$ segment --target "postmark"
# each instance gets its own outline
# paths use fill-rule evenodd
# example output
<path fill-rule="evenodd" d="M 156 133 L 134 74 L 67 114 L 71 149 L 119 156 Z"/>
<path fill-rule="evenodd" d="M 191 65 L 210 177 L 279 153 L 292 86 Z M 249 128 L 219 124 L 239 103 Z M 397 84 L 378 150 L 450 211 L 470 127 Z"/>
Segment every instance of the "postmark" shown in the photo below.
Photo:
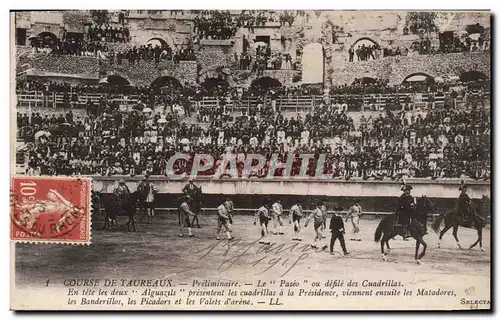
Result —
<path fill-rule="evenodd" d="M 50 243 L 89 244 L 91 239 L 91 196 L 92 182 L 90 178 L 72 177 L 13 177 L 11 187 L 11 211 L 10 216 L 11 220 L 10 237 L 12 241 L 21 242 Z"/>

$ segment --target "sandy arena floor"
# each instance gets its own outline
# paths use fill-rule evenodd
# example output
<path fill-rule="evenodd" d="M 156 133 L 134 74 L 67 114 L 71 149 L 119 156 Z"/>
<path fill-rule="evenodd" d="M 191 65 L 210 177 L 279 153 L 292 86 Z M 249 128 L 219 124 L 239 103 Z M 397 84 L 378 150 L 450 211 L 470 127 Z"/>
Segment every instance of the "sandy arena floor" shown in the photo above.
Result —
<path fill-rule="evenodd" d="M 413 260 L 415 240 L 404 241 L 399 237 L 391 241 L 392 250 L 388 256 L 388 262 L 382 261 L 379 244 L 373 241 L 374 232 L 380 218 L 366 218 L 361 221 L 360 241 L 350 241 L 352 229 L 351 225 L 347 223 L 347 247 L 351 254 L 344 257 L 337 241 L 334 257 L 328 251 L 316 252 L 310 248 L 313 235 L 312 223 L 302 232 L 303 242 L 292 241 L 292 227 L 285 218 L 285 235 L 270 235 L 271 246 L 258 244 L 260 228 L 253 225 L 253 216 L 234 216 L 234 241 L 220 240 L 215 240 L 216 215 L 205 215 L 200 218 L 202 229 L 193 229 L 195 238 L 178 238 L 177 215 L 160 212 L 152 224 L 138 223 L 138 233 L 126 232 L 122 229 L 107 231 L 102 230 L 102 216 L 93 220 L 92 244 L 88 246 L 16 244 L 16 283 L 19 288 L 42 287 L 48 278 L 56 284 L 68 278 L 143 278 L 172 279 L 178 283 L 191 283 L 193 279 L 232 280 L 238 281 L 244 286 L 256 285 L 257 281 L 282 280 L 319 281 L 324 282 L 329 279 L 354 280 L 389 280 L 402 281 L 406 288 L 426 288 L 456 291 L 456 297 L 448 302 L 455 305 L 462 296 L 467 297 L 472 290 L 475 298 L 490 298 L 490 226 L 483 231 L 484 253 L 477 247 L 473 250 L 459 250 L 450 231 L 444 236 L 441 250 L 437 248 L 437 235 L 431 231 L 425 238 L 429 246 L 420 266 Z M 460 228 L 458 235 L 464 248 L 476 240 L 476 230 Z M 358 297 L 340 305 L 324 306 L 330 308 L 361 308 Z M 391 300 L 378 303 L 373 299 L 374 307 L 384 309 L 398 306 L 397 301 Z M 426 308 L 430 302 L 420 302 L 414 299 L 413 308 Z M 302 305 L 287 303 L 284 307 L 298 308 Z M 122 225 L 128 219 L 121 216 L 119 221 Z M 329 244 L 329 233 L 325 243 Z M 316 304 L 307 304 L 312 307 Z"/>

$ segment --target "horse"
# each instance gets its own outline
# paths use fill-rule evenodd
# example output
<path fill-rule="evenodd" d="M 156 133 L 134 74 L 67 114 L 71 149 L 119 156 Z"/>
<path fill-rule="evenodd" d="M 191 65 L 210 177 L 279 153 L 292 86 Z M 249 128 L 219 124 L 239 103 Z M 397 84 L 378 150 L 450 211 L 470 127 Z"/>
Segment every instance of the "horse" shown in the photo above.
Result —
<path fill-rule="evenodd" d="M 416 240 L 415 259 L 418 265 L 425 254 L 427 248 L 427 244 L 422 237 L 427 233 L 427 213 L 435 212 L 434 209 L 434 204 L 425 196 L 423 196 L 418 199 L 415 211 L 415 216 L 411 219 L 409 228 L 411 237 Z M 382 257 L 384 261 L 388 261 L 386 256 L 390 251 L 389 240 L 398 235 L 404 236 L 404 229 L 396 227 L 397 215 L 395 214 L 391 214 L 382 219 L 376 229 L 374 237 L 375 243 L 380 241 Z M 423 246 L 423 250 L 419 255 L 419 248 L 421 244 Z M 387 245 L 387 251 L 384 251 L 384 245 Z"/>
<path fill-rule="evenodd" d="M 110 229 L 113 222 L 114 221 L 118 227 L 117 216 L 125 216 L 130 217 L 126 224 L 127 230 L 129 232 L 131 228 L 135 232 L 137 231 L 135 223 L 135 216 L 139 199 L 139 194 L 136 190 L 129 195 L 125 197 L 121 202 L 119 196 L 115 194 L 111 194 L 107 199 L 103 199 L 104 208 L 105 212 L 105 220 L 104 224 L 103 229 Z"/>
<path fill-rule="evenodd" d="M 192 218 L 191 225 L 195 226 L 194 225 L 194 224 L 196 220 L 196 227 L 200 229 L 201 227 L 199 223 L 198 214 L 201 213 L 202 204 L 201 203 L 202 189 L 201 185 L 200 187 L 195 188 L 191 195 L 192 198 L 191 203 L 191 209 L 196 215 Z"/>
<path fill-rule="evenodd" d="M 91 191 L 91 199 L 92 203 L 91 205 L 93 212 L 93 214 L 102 214 L 102 206 L 103 196 L 102 192 L 96 191 Z"/>
<path fill-rule="evenodd" d="M 451 210 L 444 212 L 439 215 L 431 226 L 432 229 L 439 235 L 438 244 L 438 248 L 441 248 L 441 241 L 444 234 L 451 228 L 453 228 L 453 235 L 457 244 L 460 250 L 462 249 L 457 234 L 459 225 L 466 228 L 473 228 L 477 230 L 478 238 L 469 248 L 470 251 L 479 243 L 481 251 L 484 251 L 482 243 L 482 230 L 486 225 L 486 220 L 481 216 L 477 214 L 475 209 L 473 205 L 469 203 L 467 210 L 467 215 L 473 216 L 467 220 L 464 220 L 461 214 L 458 213 L 456 209 Z M 444 227 L 445 228 L 441 229 L 441 225 L 444 220 Z"/>

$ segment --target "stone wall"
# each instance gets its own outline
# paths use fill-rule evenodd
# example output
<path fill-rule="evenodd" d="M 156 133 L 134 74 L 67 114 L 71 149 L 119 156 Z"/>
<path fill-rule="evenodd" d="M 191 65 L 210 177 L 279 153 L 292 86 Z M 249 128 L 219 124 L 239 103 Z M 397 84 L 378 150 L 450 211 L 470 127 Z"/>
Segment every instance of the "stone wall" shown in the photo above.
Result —
<path fill-rule="evenodd" d="M 166 76 L 175 78 L 183 84 L 192 83 L 196 82 L 197 72 L 197 64 L 193 61 L 180 61 L 177 65 L 170 61 L 162 61 L 157 65 L 153 62 L 140 61 L 140 64 L 131 65 L 125 62 L 121 65 L 114 64 L 114 65 L 104 62 L 101 70 L 103 75 L 118 75 L 128 80 L 133 86 L 149 86 L 157 77 Z"/>
<path fill-rule="evenodd" d="M 111 65 L 103 59 L 101 67 L 97 58 L 89 57 L 55 56 L 43 54 L 29 54 L 17 55 L 25 58 L 17 59 L 17 68 L 27 64 L 35 70 L 62 74 L 88 76 L 99 78 L 112 74 L 121 76 L 127 79 L 131 84 L 141 86 L 148 85 L 158 77 L 163 76 L 174 77 L 182 83 L 194 83 L 198 80 L 202 82 L 216 69 L 223 66 L 227 70 L 231 85 L 248 86 L 259 77 L 246 71 L 235 70 L 227 66 L 233 66 L 234 62 L 230 53 L 226 53 L 219 47 L 208 46 L 201 49 L 200 61 L 182 61 L 176 65 L 170 61 L 163 61 L 158 64 L 142 61 L 136 65 L 130 65 L 125 60 L 121 66 Z M 475 70 L 482 72 L 488 75 L 491 73 L 491 61 L 490 52 L 475 52 L 471 53 L 462 53 L 435 55 L 387 57 L 379 60 L 347 63 L 338 63 L 331 71 L 332 85 L 351 84 L 356 78 L 369 77 L 381 79 L 388 79 L 390 84 L 399 84 L 408 76 L 415 73 L 425 73 L 431 76 L 446 78 L 451 75 L 459 75 L 464 72 Z M 290 70 L 265 70 L 263 76 L 277 79 L 284 85 L 291 85 L 293 77 L 301 72 Z M 205 71 L 198 71 L 198 64 L 202 64 Z"/>
<path fill-rule="evenodd" d="M 240 28 L 235 37 L 229 40 L 203 40 L 196 47 L 198 72 L 191 66 L 178 66 L 172 69 L 168 65 L 158 67 L 143 64 L 128 71 L 120 67 L 104 67 L 103 74 L 111 72 L 122 73 L 133 83 L 143 85 L 151 82 L 153 78 L 163 74 L 176 77 L 183 82 L 192 82 L 194 78 L 200 83 L 211 76 L 221 68 L 225 68 L 223 76 L 228 78 L 230 85 L 249 85 L 256 77 L 252 75 L 248 76 L 235 69 L 234 51 L 242 51 L 243 35 L 252 42 L 256 35 L 265 35 L 270 37 L 271 45 L 274 49 L 281 49 L 281 39 L 291 42 L 284 46 L 291 54 L 294 63 L 304 46 L 311 43 L 319 43 L 323 46 L 325 63 L 325 85 L 336 84 L 350 84 L 356 77 L 370 76 L 389 80 L 393 83 L 400 83 L 407 75 L 417 72 L 424 72 L 434 76 L 444 76 L 474 69 L 477 63 L 477 70 L 490 74 L 490 53 L 475 53 L 429 56 L 391 57 L 376 61 L 348 63 L 348 49 L 360 39 L 369 38 L 383 47 L 408 47 L 419 38 L 415 35 L 403 35 L 407 12 L 359 11 L 323 11 L 318 15 L 313 11 L 307 11 L 307 17 L 296 17 L 293 26 L 281 26 L 277 23 L 269 23 L 264 27 L 256 27 L 254 32 L 250 33 L 246 28 Z M 130 44 L 109 45 L 117 51 L 123 50 L 125 46 L 142 45 L 152 38 L 160 39 L 172 46 L 186 44 L 192 40 L 193 32 L 193 22 L 191 17 L 164 12 L 163 14 L 133 13 L 126 19 L 132 40 Z M 87 11 L 49 11 L 49 12 L 16 13 L 16 26 L 28 28 L 28 36 L 44 31 L 54 32 L 59 37 L 64 28 L 74 32 L 81 32 L 85 21 L 90 18 Z M 490 12 L 467 13 L 463 12 L 446 12 L 440 14 L 436 21 L 440 31 L 463 31 L 467 25 L 478 23 L 489 30 L 490 26 Z M 277 79 L 284 84 L 291 84 L 294 74 L 300 74 L 301 64 L 299 58 L 298 65 L 298 72 L 281 72 L 269 71 L 274 75 L 266 75 Z M 67 73 L 74 73 L 73 69 L 86 69 L 85 74 L 94 72 L 98 66 L 87 70 L 87 61 L 79 66 L 67 68 Z M 438 34 L 432 34 L 432 38 L 435 42 Z M 52 65 L 44 68 L 58 68 Z M 248 48 L 251 55 L 254 49 Z M 62 71 L 46 70 L 59 73 Z M 197 75 L 192 74 L 193 69 Z"/>
<path fill-rule="evenodd" d="M 254 81 L 258 79 L 263 77 L 267 77 L 275 79 L 279 81 L 283 85 L 290 86 L 293 84 L 292 81 L 294 76 L 299 74 L 300 72 L 293 70 L 264 70 L 263 75 L 258 77 L 256 74 L 252 74 L 244 80 L 239 80 L 238 85 L 245 87 L 249 87 L 252 83 Z M 245 71 L 239 71 L 239 74 L 243 73 Z"/>
<path fill-rule="evenodd" d="M 170 20 L 158 20 L 134 21 L 129 24 L 131 40 L 131 43 L 138 46 L 146 44 L 150 39 L 160 39 L 164 41 L 173 48 L 177 45 L 187 45 L 191 36 L 190 25 L 176 20 L 168 19 Z"/>
<path fill-rule="evenodd" d="M 221 67 L 232 69 L 235 67 L 235 61 L 233 51 L 231 46 L 205 45 L 202 45 L 196 53 L 197 60 L 200 70 L 199 74 L 200 76 L 200 82 L 203 82 L 205 79 L 204 75 L 209 72 Z"/>
<path fill-rule="evenodd" d="M 132 85 L 139 86 L 148 86 L 157 78 L 163 76 L 167 76 L 175 78 L 183 84 L 196 82 L 197 74 L 197 63 L 194 61 L 182 61 L 175 65 L 172 61 L 162 61 L 157 65 L 153 62 L 140 61 L 140 64 L 131 65 L 125 60 L 121 66 L 116 64 L 110 65 L 108 61 L 90 57 L 57 56 L 42 54 L 25 54 L 22 59 L 18 59 L 18 67 L 29 62 L 34 71 L 38 73 L 43 72 L 59 74 L 60 76 L 67 75 L 74 78 L 79 76 L 88 78 L 91 77 L 95 79 L 103 78 L 109 75 L 115 75 L 120 76 L 128 80 Z"/>
<path fill-rule="evenodd" d="M 33 54 L 32 67 L 37 70 L 63 74 L 93 76 L 97 77 L 99 69 L 98 60 L 97 58 L 89 57 L 58 56 L 42 54 Z"/>
<path fill-rule="evenodd" d="M 472 53 L 457 53 L 449 54 L 427 55 L 388 57 L 379 60 L 354 62 L 341 64 L 333 68 L 332 84 L 337 85 L 350 84 L 357 78 L 366 77 L 370 77 L 389 80 L 389 84 L 399 84 L 408 76 L 415 73 L 426 73 L 433 77 L 439 77 L 446 78 L 452 75 L 459 75 L 464 72 L 475 70 L 482 72 L 488 75 L 491 73 L 491 59 L 490 52 L 474 52 Z"/>

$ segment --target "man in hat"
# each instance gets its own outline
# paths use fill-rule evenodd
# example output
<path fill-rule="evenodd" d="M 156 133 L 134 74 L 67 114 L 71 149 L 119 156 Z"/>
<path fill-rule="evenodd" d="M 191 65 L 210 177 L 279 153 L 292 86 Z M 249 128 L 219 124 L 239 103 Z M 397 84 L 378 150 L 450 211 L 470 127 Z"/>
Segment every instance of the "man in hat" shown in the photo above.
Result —
<path fill-rule="evenodd" d="M 321 204 L 320 208 L 323 214 L 324 218 L 323 225 L 321 227 L 321 235 L 324 240 L 326 238 L 325 231 L 326 227 L 327 213 L 327 209 L 325 203 L 325 201 L 322 201 L 322 206 Z"/>
<path fill-rule="evenodd" d="M 472 200 L 470 198 L 467 193 L 468 189 L 468 185 L 464 183 L 462 183 L 459 188 L 461 192 L 458 198 L 457 203 L 457 212 L 461 217 L 464 223 L 468 222 L 469 218 L 473 218 L 473 214 L 472 210 L 468 210 Z"/>
<path fill-rule="evenodd" d="M 231 235 L 232 229 L 231 231 L 232 217 L 232 212 L 234 209 L 234 204 L 228 196 L 223 203 L 218 207 L 218 225 L 216 235 L 216 240 L 221 240 L 219 235 L 223 226 L 225 230 L 227 235 L 228 240 L 234 239 Z"/>
<path fill-rule="evenodd" d="M 270 205 L 268 201 L 265 201 L 263 206 L 262 206 L 256 211 L 255 216 L 254 223 L 252 224 L 256 225 L 257 219 L 259 220 L 259 224 L 261 227 L 261 238 L 259 242 L 259 243 L 264 244 L 270 244 L 270 242 L 266 239 L 268 235 L 268 228 L 267 228 L 269 220 L 271 219 L 270 212 Z"/>
<path fill-rule="evenodd" d="M 351 221 L 353 228 L 353 238 L 350 239 L 353 241 L 361 241 L 358 234 L 359 232 L 359 225 L 360 217 L 362 214 L 362 209 L 361 207 L 358 199 L 354 199 L 354 205 L 350 208 L 346 218 L 346 222 Z"/>
<path fill-rule="evenodd" d="M 113 193 L 117 196 L 120 206 L 121 207 L 126 199 L 130 194 L 130 191 L 128 187 L 125 182 L 126 181 L 122 179 L 118 181 L 118 186 L 115 188 Z"/>
<path fill-rule="evenodd" d="M 414 216 L 415 202 L 414 198 L 411 194 L 412 186 L 405 184 L 402 187 L 403 194 L 399 197 L 397 203 L 396 208 L 397 222 L 397 226 L 402 226 L 404 230 L 404 238 L 410 237 L 410 232 L 409 228 L 410 224 L 410 219 Z"/>
<path fill-rule="evenodd" d="M 272 206 L 272 214 L 274 225 L 273 233 L 274 235 L 278 234 L 280 235 L 284 235 L 282 228 L 283 226 L 283 221 L 282 217 L 283 209 L 281 202 L 282 201 L 278 199 Z M 278 231 L 275 230 L 279 229 L 278 230 Z"/>
<path fill-rule="evenodd" d="M 317 249 L 315 248 L 321 247 L 323 251 L 328 248 L 327 244 L 322 246 L 323 240 L 323 235 L 322 233 L 326 218 L 324 211 L 322 210 L 322 206 L 324 205 L 323 201 L 318 201 L 316 207 L 311 214 L 307 218 L 304 227 L 307 227 L 309 221 L 314 220 L 314 224 L 315 236 L 311 247 Z"/>
<path fill-rule="evenodd" d="M 147 173 L 144 178 L 141 182 L 138 187 L 138 192 L 140 189 L 141 195 L 141 199 L 144 199 L 144 208 L 146 209 L 148 216 L 148 222 L 151 223 L 154 215 L 154 202 L 157 191 L 154 185 L 149 179 L 149 175 Z"/>
<path fill-rule="evenodd" d="M 115 188 L 114 193 L 117 194 L 121 195 L 126 194 L 130 194 L 130 190 L 126 184 L 126 183 L 124 179 L 122 179 L 118 181 L 118 186 Z"/>
<path fill-rule="evenodd" d="M 303 216 L 303 212 L 301 200 L 297 200 L 296 203 L 291 208 L 289 212 L 289 223 L 290 225 L 293 221 L 295 236 L 291 239 L 294 240 L 301 241 L 300 233 L 301 229 L 300 220 L 301 220 Z"/>
<path fill-rule="evenodd" d="M 334 213 L 331 218 L 329 227 L 331 232 L 330 251 L 331 254 L 334 255 L 334 250 L 333 252 L 335 241 L 338 239 L 340 242 L 344 255 L 350 254 L 346 249 L 344 236 L 343 236 L 345 232 L 343 218 L 342 220 L 341 213 L 343 209 L 341 206 L 336 206 L 334 209 Z"/>
<path fill-rule="evenodd" d="M 193 197 L 194 193 L 200 188 L 194 184 L 194 178 L 190 177 L 188 183 L 189 184 L 186 184 L 182 190 L 182 193 L 186 195 L 191 195 L 189 196 Z"/>
<path fill-rule="evenodd" d="M 191 209 L 191 198 L 188 194 L 184 197 L 184 201 L 181 204 L 179 208 L 179 232 L 178 236 L 183 238 L 183 228 L 187 226 L 188 232 L 188 236 L 193 238 L 191 220 L 196 215 Z"/>

